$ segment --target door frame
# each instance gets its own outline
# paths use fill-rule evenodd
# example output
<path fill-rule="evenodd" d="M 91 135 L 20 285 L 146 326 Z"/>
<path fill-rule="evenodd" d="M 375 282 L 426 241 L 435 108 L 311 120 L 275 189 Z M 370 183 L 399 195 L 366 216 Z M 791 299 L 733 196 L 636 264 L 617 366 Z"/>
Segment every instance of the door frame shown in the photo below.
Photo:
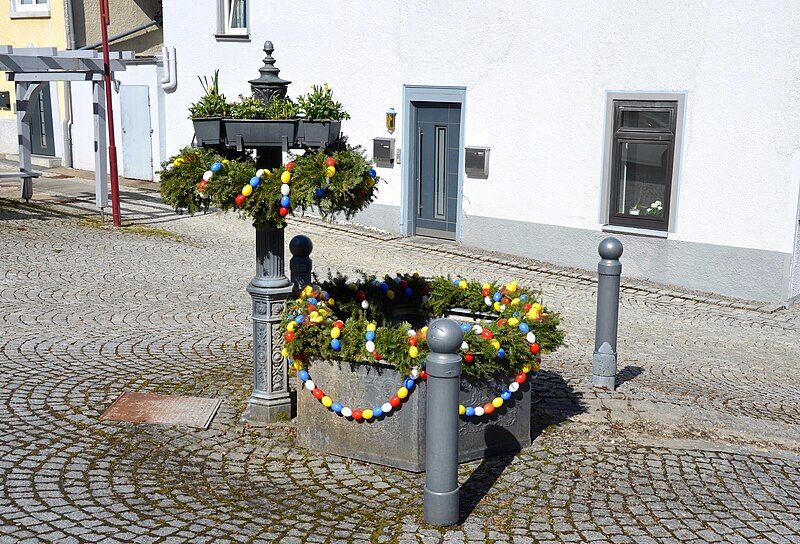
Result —
<path fill-rule="evenodd" d="M 458 173 L 458 183 L 455 239 L 460 242 L 462 223 L 462 207 L 464 172 L 466 99 L 466 86 L 443 86 L 413 85 L 403 84 L 403 117 L 402 144 L 405 151 L 401 166 L 401 200 L 400 212 L 401 234 L 405 236 L 413 236 L 416 232 L 416 218 L 415 207 L 417 186 L 413 179 L 414 167 L 417 161 L 415 143 L 413 137 L 416 120 L 415 110 L 412 106 L 412 102 L 453 103 L 460 103 L 460 119 Z"/>

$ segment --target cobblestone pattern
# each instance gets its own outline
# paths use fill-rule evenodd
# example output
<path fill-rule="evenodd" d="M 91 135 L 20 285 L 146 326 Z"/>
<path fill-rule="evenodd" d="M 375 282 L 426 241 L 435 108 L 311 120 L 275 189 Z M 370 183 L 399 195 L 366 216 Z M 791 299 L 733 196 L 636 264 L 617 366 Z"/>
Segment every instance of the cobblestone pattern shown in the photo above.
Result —
<path fill-rule="evenodd" d="M 260 431 L 237 423 L 251 386 L 249 297 L 243 289 L 253 273 L 253 229 L 231 216 L 212 215 L 177 219 L 152 195 L 129 189 L 122 194 L 141 222 L 177 233 L 123 234 L 85 226 L 61 212 L 81 213 L 84 205 L 60 197 L 60 212 L 27 208 L 0 200 L 0 527 L 0 542 L 699 542 L 800 542 L 800 457 L 790 452 L 722 444 L 705 447 L 643 441 L 629 433 L 578 424 L 546 428 L 527 451 L 462 466 L 462 524 L 446 531 L 424 526 L 421 520 L 421 477 L 295 448 L 292 426 Z M 762 426 L 799 424 L 800 317 L 794 309 L 767 313 L 633 287 L 624 290 L 619 343 L 625 382 L 616 396 L 647 399 L 673 406 L 705 405 L 730 416 L 746 416 Z M 521 279 L 544 290 L 549 306 L 562 311 L 570 345 L 546 361 L 547 371 L 535 390 L 541 398 L 573 398 L 575 411 L 595 394 L 588 388 L 594 312 L 593 281 L 526 262 L 499 268 L 489 255 L 443 254 L 438 247 L 343 227 L 331 229 L 309 221 L 296 221 L 286 236 L 307 232 L 315 242 L 315 269 L 386 271 L 415 269 L 424 274 L 457 273 L 478 279 Z M 99 422 L 98 417 L 122 390 L 217 396 L 226 401 L 208 431 Z"/>

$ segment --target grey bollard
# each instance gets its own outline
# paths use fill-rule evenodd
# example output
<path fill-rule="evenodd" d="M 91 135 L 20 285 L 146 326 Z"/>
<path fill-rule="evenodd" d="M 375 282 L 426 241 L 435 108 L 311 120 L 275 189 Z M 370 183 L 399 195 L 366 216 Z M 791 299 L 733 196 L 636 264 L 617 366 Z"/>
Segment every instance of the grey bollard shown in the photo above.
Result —
<path fill-rule="evenodd" d="M 459 401 L 461 366 L 461 357 L 457 353 L 463 341 L 463 333 L 457 323 L 450 319 L 437 319 L 430 324 L 427 336 L 427 342 L 431 350 L 426 360 L 427 382 L 426 425 L 426 471 L 424 491 L 424 520 L 430 524 L 444 526 L 456 524 L 459 518 L 458 453 Z"/>
<path fill-rule="evenodd" d="M 613 391 L 615 387 L 615 379 L 617 371 L 617 340 L 620 291 L 620 280 L 622 265 L 619 259 L 623 252 L 623 245 L 619 240 L 613 237 L 607 237 L 600 243 L 598 250 L 601 260 L 598 265 L 598 282 L 596 324 L 592 384 L 596 387 L 606 388 Z"/>
<path fill-rule="evenodd" d="M 289 245 L 289 249 L 292 256 L 289 263 L 290 269 L 290 279 L 296 290 L 299 290 L 311 283 L 312 261 L 309 256 L 313 250 L 313 243 L 309 237 L 302 235 L 297 235 L 292 238 Z"/>

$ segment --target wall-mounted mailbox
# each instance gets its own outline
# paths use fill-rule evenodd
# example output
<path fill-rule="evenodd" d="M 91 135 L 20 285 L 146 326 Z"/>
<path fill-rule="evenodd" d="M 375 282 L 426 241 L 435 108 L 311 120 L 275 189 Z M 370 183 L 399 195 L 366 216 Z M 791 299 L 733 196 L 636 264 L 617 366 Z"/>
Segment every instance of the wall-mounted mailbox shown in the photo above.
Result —
<path fill-rule="evenodd" d="M 468 178 L 478 178 L 487 179 L 489 172 L 489 161 L 490 147 L 465 147 L 465 171 Z"/>
<path fill-rule="evenodd" d="M 373 156 L 376 166 L 380 167 L 389 168 L 393 167 L 395 159 L 395 138 L 373 138 Z"/>
<path fill-rule="evenodd" d="M 10 97 L 10 91 L 2 91 L 0 94 L 0 110 L 11 110 Z"/>

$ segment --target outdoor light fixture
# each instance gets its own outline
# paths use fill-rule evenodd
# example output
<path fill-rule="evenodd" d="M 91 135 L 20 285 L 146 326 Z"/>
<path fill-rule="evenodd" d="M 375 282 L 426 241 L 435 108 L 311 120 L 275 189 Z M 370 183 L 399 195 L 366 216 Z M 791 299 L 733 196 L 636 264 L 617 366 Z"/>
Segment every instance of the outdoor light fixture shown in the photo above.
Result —
<path fill-rule="evenodd" d="M 390 108 L 386 113 L 386 128 L 391 135 L 395 130 L 395 119 L 397 114 L 394 108 Z"/>

